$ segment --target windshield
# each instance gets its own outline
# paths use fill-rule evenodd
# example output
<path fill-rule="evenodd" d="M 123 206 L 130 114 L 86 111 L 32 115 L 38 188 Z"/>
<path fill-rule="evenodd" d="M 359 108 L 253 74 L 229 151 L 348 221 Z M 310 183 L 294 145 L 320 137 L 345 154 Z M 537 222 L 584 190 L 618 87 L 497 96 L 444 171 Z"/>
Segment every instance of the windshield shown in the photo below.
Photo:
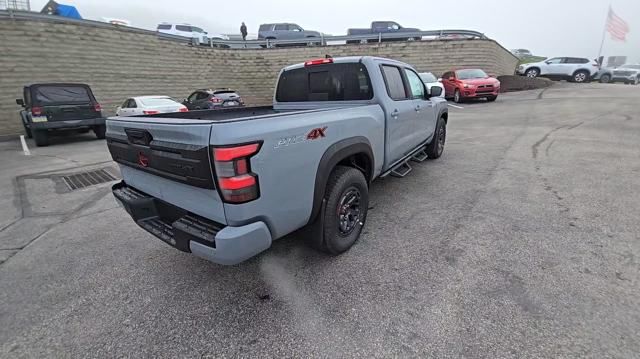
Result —
<path fill-rule="evenodd" d="M 420 73 L 419 75 L 421 79 L 424 83 L 432 83 L 437 82 L 437 78 L 431 73 Z"/>
<path fill-rule="evenodd" d="M 33 91 L 34 93 L 35 103 L 44 105 L 49 104 L 61 104 L 84 103 L 88 103 L 92 102 L 90 96 L 86 87 L 82 86 L 38 86 Z"/>
<path fill-rule="evenodd" d="M 460 70 L 456 71 L 456 75 L 458 79 L 462 80 L 469 79 L 483 78 L 487 78 L 488 76 L 483 70 L 477 69 L 471 69 L 467 70 Z"/>
<path fill-rule="evenodd" d="M 175 105 L 178 103 L 173 100 L 169 98 L 144 98 L 139 101 L 145 106 L 153 107 L 158 106 L 166 106 Z"/>

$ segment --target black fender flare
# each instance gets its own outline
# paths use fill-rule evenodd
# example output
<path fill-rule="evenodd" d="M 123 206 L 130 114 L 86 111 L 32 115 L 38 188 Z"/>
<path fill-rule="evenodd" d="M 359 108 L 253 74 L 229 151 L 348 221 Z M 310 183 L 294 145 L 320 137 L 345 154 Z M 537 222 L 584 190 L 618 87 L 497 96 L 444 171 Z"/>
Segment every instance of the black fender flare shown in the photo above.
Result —
<path fill-rule="evenodd" d="M 444 107 L 445 108 L 440 109 L 438 113 L 437 120 L 441 118 L 443 118 L 446 125 L 448 122 L 448 108 Z"/>
<path fill-rule="evenodd" d="M 27 126 L 29 121 L 28 120 L 28 116 L 27 111 L 23 110 L 19 113 L 23 124 L 25 127 Z"/>
<path fill-rule="evenodd" d="M 355 154 L 364 153 L 369 159 L 371 165 L 369 169 L 369 173 L 364 173 L 369 182 L 372 180 L 375 168 L 375 161 L 370 142 L 366 137 L 360 136 L 356 136 L 338 141 L 327 148 L 320 160 L 316 174 L 315 181 L 312 211 L 308 223 L 312 223 L 319 214 L 324 199 L 326 186 L 330 175 L 334 167 L 341 161 Z"/>

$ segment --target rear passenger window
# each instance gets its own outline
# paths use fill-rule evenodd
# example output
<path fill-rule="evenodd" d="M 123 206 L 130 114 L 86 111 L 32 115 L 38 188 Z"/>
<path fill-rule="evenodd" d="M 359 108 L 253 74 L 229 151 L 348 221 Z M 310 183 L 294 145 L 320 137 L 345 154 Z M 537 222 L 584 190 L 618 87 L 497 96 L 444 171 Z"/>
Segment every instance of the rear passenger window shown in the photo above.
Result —
<path fill-rule="evenodd" d="M 402 77 L 399 68 L 394 66 L 382 65 L 382 71 L 384 76 L 388 94 L 391 99 L 395 100 L 402 100 L 408 98 Z"/>
<path fill-rule="evenodd" d="M 275 30 L 281 31 L 282 30 L 288 30 L 288 25 L 284 24 L 278 24 L 280 25 L 276 25 L 274 29 Z"/>
<path fill-rule="evenodd" d="M 191 27 L 189 26 L 180 25 L 176 25 L 176 30 L 181 31 L 188 32 L 192 32 Z"/>
<path fill-rule="evenodd" d="M 173 25 L 167 24 L 161 24 L 157 26 L 157 29 L 160 30 L 170 30 L 172 26 Z"/>
<path fill-rule="evenodd" d="M 373 92 L 367 70 L 362 64 L 356 63 L 333 64 L 317 65 L 290 70 L 283 72 L 279 80 L 276 92 L 276 100 L 280 102 L 330 101 L 350 101 L 369 100 L 373 98 Z"/>

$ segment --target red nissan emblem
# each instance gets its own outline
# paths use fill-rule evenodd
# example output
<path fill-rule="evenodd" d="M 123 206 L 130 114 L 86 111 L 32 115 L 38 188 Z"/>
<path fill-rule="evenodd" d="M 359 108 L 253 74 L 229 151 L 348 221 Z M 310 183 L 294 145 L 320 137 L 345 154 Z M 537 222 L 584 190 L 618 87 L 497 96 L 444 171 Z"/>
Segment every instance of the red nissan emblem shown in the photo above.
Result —
<path fill-rule="evenodd" d="M 149 161 L 148 157 L 141 152 L 139 152 L 138 155 L 138 164 L 144 167 L 148 167 Z"/>

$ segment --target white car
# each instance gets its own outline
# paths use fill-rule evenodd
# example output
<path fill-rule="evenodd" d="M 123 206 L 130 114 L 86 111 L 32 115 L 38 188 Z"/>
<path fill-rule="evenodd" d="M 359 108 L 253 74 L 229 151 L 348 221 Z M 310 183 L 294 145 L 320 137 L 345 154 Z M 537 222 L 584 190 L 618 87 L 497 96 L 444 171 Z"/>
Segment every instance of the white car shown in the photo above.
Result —
<path fill-rule="evenodd" d="M 426 73 L 419 73 L 419 75 L 421 79 L 427 88 L 428 91 L 430 92 L 431 87 L 440 87 L 442 90 L 440 97 L 444 98 L 445 96 L 445 90 L 443 85 L 433 74 L 429 72 L 424 72 Z"/>
<path fill-rule="evenodd" d="M 125 100 L 122 105 L 117 108 L 116 116 L 123 116 L 146 115 L 162 113 L 183 112 L 188 112 L 187 107 L 167 96 L 140 96 L 138 97 L 132 97 Z"/>
<path fill-rule="evenodd" d="M 208 44 L 210 38 L 217 39 L 225 40 L 229 40 L 229 37 L 227 35 L 217 34 L 209 36 L 208 33 L 201 28 L 188 24 L 182 24 L 162 23 L 157 26 L 157 32 L 173 35 L 189 38 L 195 38 L 199 39 L 200 44 Z"/>
<path fill-rule="evenodd" d="M 599 68 L 597 62 L 584 58 L 562 57 L 556 57 L 539 62 L 524 64 L 520 65 L 517 70 L 517 74 L 533 78 L 540 76 L 552 78 L 565 79 L 575 82 L 582 83 L 590 81 L 598 72 Z"/>

